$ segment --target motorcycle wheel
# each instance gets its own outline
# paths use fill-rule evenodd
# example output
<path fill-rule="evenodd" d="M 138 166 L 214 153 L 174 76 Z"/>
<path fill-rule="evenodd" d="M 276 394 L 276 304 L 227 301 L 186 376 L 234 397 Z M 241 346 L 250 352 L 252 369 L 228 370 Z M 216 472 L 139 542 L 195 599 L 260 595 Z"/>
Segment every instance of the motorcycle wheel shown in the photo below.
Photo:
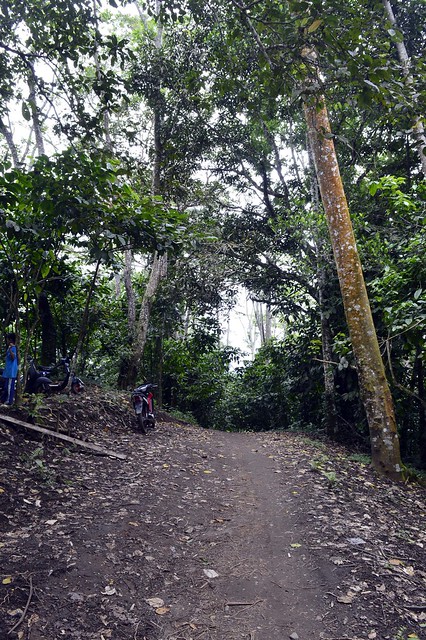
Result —
<path fill-rule="evenodd" d="M 38 394 L 50 395 L 50 384 L 44 381 L 37 384 L 37 382 L 35 388 L 35 393 Z"/>
<path fill-rule="evenodd" d="M 140 429 L 143 434 L 145 434 L 147 433 L 145 427 L 145 419 L 141 412 L 140 414 L 137 414 L 137 422 Z"/>

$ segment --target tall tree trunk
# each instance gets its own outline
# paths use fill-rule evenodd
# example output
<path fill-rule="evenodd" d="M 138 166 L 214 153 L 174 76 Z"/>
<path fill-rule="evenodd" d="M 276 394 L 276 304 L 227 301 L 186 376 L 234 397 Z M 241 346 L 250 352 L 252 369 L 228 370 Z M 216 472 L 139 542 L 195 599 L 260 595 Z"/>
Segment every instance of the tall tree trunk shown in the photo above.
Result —
<path fill-rule="evenodd" d="M 157 251 L 153 255 L 152 265 L 147 285 L 143 297 L 136 327 L 136 331 L 132 354 L 132 361 L 128 369 L 127 386 L 133 386 L 136 382 L 137 376 L 142 364 L 143 355 L 147 339 L 151 310 L 160 283 L 167 273 L 167 254 L 159 255 Z M 152 187 L 153 196 L 161 194 L 161 176 L 162 150 L 161 134 L 162 122 L 161 103 L 159 98 L 153 108 L 154 130 L 153 140 L 154 148 L 154 153 Z M 157 25 L 157 31 L 155 41 L 155 46 L 159 51 L 162 46 L 162 35 L 163 31 L 161 22 L 158 18 Z M 156 14 L 159 15 L 162 1 L 156 0 Z M 160 96 L 161 78 L 158 78 L 158 99 Z"/>
<path fill-rule="evenodd" d="M 73 355 L 72 367 L 76 369 L 78 361 L 81 359 L 81 354 L 85 338 L 87 334 L 89 318 L 90 306 L 93 295 L 96 287 L 96 283 L 101 262 L 100 258 L 96 265 L 87 296 L 82 319 L 80 325 L 79 334 L 75 351 Z"/>
<path fill-rule="evenodd" d="M 249 299 L 247 298 L 245 302 L 245 317 L 247 321 L 247 327 L 244 327 L 245 333 L 245 340 L 248 347 L 250 351 L 250 359 L 254 360 L 256 349 L 256 344 L 258 336 L 258 327 L 254 311 L 254 304 L 252 300 L 252 309 L 250 311 L 249 306 Z"/>
<path fill-rule="evenodd" d="M 333 357 L 333 344 L 331 326 L 325 310 L 326 274 L 324 263 L 318 265 L 317 269 L 318 283 L 318 297 L 320 313 L 322 350 L 323 362 L 324 396 L 324 411 L 325 425 L 327 436 L 331 438 L 336 438 L 338 432 L 337 413 L 335 398 L 335 387 Z"/>
<path fill-rule="evenodd" d="M 110 114 L 105 99 L 105 92 L 101 92 L 101 99 L 104 103 L 102 116 L 103 120 L 105 141 L 105 146 L 108 151 L 112 151 L 112 142 L 110 132 Z M 98 51 L 96 46 L 94 53 L 94 57 L 96 72 L 97 79 L 100 85 L 102 82 L 102 71 L 99 59 Z M 95 25 L 98 30 L 98 21 L 97 0 L 93 0 L 93 13 L 95 20 Z"/>
<path fill-rule="evenodd" d="M 266 340 L 265 329 L 265 324 L 264 320 L 263 307 L 262 303 L 253 301 L 253 305 L 254 315 L 257 327 L 258 327 L 260 337 L 260 341 L 262 346 L 264 345 Z"/>
<path fill-rule="evenodd" d="M 415 368 L 417 375 L 417 392 L 420 400 L 419 403 L 419 435 L 418 442 L 420 457 L 420 461 L 422 469 L 426 469 L 426 409 L 425 396 L 424 373 L 424 367 L 421 353 L 419 348 L 417 355 Z"/>
<path fill-rule="evenodd" d="M 159 255 L 156 251 L 152 263 L 149 279 L 143 297 L 135 332 L 135 339 L 133 345 L 131 357 L 127 367 L 126 379 L 120 380 L 120 388 L 127 388 L 135 385 L 142 365 L 142 361 L 147 338 L 152 305 L 154 301 L 161 280 L 165 277 L 167 268 L 167 255 Z"/>
<path fill-rule="evenodd" d="M 161 329 L 161 333 L 156 339 L 154 355 L 155 361 L 154 366 L 155 374 L 155 378 L 158 382 L 157 383 L 158 385 L 156 393 L 157 405 L 160 409 L 163 404 L 163 351 L 164 329 L 164 320 Z"/>
<path fill-rule="evenodd" d="M 13 139 L 12 130 L 5 124 L 0 117 L 0 132 L 4 137 L 6 141 L 10 151 L 12 159 L 13 166 L 18 168 L 19 164 L 19 159 L 17 149 Z"/>
<path fill-rule="evenodd" d="M 268 304 L 266 304 L 265 309 L 265 338 L 266 342 L 270 341 L 272 337 L 272 321 L 271 306 Z"/>
<path fill-rule="evenodd" d="M 127 301 L 127 328 L 128 334 L 122 351 L 120 355 L 120 364 L 117 385 L 119 389 L 127 390 L 129 386 L 135 386 L 138 370 L 134 368 L 134 361 L 133 354 L 136 332 L 136 298 L 132 280 L 132 269 L 133 257 L 131 249 L 126 249 L 125 254 L 125 262 L 123 272 L 123 278 Z"/>
<path fill-rule="evenodd" d="M 361 393 L 369 425 L 373 466 L 380 473 L 396 480 L 402 479 L 402 466 L 393 403 L 377 339 L 359 256 L 357 250 L 348 206 L 342 182 L 324 98 L 321 96 L 316 99 L 308 95 L 305 99 L 305 116 L 324 210 L 326 214 L 348 327 L 356 361 Z"/>
<path fill-rule="evenodd" d="M 135 331 L 136 317 L 136 299 L 132 281 L 132 271 L 133 257 L 131 249 L 125 249 L 125 263 L 123 273 L 123 278 L 127 301 L 127 319 L 129 335 L 133 336 Z"/>
<path fill-rule="evenodd" d="M 426 137 L 424 127 L 421 118 L 424 114 L 420 114 L 417 118 L 413 127 L 412 132 L 424 176 L 426 176 Z M 404 41 L 397 40 L 395 44 L 405 80 L 408 86 L 413 84 L 414 80 L 410 70 L 411 65 L 411 61 L 406 48 Z M 385 12 L 387 17 L 394 28 L 398 29 L 397 22 L 391 4 L 389 0 L 382 0 Z"/>
<path fill-rule="evenodd" d="M 39 110 L 37 106 L 36 95 L 36 79 L 34 68 L 30 65 L 30 73 L 28 77 L 28 84 L 30 92 L 28 97 L 36 143 L 37 152 L 39 156 L 44 155 L 45 153 L 44 143 L 40 120 Z"/>
<path fill-rule="evenodd" d="M 137 377 L 138 370 L 133 367 L 134 359 L 133 354 L 136 331 L 136 314 L 135 299 L 133 285 L 131 281 L 131 272 L 126 267 L 123 273 L 127 298 L 127 336 L 124 340 L 123 348 L 120 353 L 119 371 L 117 381 L 117 386 L 119 389 L 126 390 L 131 386 L 135 386 L 135 381 Z"/>
<path fill-rule="evenodd" d="M 272 323 L 271 308 L 269 304 L 264 305 L 260 302 L 253 302 L 253 306 L 255 319 L 259 332 L 261 345 L 265 345 L 271 338 L 272 334 Z"/>
<path fill-rule="evenodd" d="M 57 335 L 55 323 L 50 307 L 48 298 L 45 292 L 40 294 L 38 302 L 39 308 L 39 314 L 41 325 L 41 364 L 48 365 L 56 362 L 56 345 Z"/>
<path fill-rule="evenodd" d="M 327 266 L 329 255 L 328 245 L 326 250 L 324 238 L 319 228 L 315 241 L 316 247 L 316 267 L 318 287 L 318 299 L 321 327 L 321 339 L 323 363 L 324 395 L 324 417 L 326 432 L 329 438 L 336 438 L 338 430 L 333 361 L 332 332 L 329 319 L 326 313 L 327 283 Z M 310 183 L 312 206 L 318 220 L 322 211 L 320 204 L 320 194 L 312 148 L 307 138 L 307 146 L 309 163 Z"/>

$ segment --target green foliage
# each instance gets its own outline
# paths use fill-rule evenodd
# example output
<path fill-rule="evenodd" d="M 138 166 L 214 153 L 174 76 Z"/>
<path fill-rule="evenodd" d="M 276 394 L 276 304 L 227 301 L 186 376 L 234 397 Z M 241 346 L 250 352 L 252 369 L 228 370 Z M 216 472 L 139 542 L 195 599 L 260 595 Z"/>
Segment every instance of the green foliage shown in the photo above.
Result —
<path fill-rule="evenodd" d="M 202 427 L 220 426 L 217 422 L 217 408 L 225 392 L 229 377 L 229 364 L 236 354 L 234 350 L 226 348 L 217 348 L 216 339 L 204 333 L 199 333 L 186 340 L 167 340 L 165 346 L 165 356 L 163 366 L 163 372 L 164 402 L 166 406 L 177 407 L 182 413 L 191 413 Z"/>
<path fill-rule="evenodd" d="M 52 485 L 54 481 L 54 475 L 53 473 L 46 464 L 44 450 L 44 446 L 39 446 L 31 453 L 22 457 L 23 461 L 25 465 L 31 471 L 36 473 L 40 478 L 42 482 L 48 485 Z"/>
<path fill-rule="evenodd" d="M 168 410 L 168 416 L 169 414 L 172 418 L 186 422 L 190 424 L 197 425 L 198 423 L 192 414 L 184 413 L 174 408 L 169 407 Z"/>
<path fill-rule="evenodd" d="M 418 633 L 413 633 L 409 631 L 406 627 L 401 627 L 393 637 L 393 640 L 420 640 L 420 639 L 417 634 Z"/>
<path fill-rule="evenodd" d="M 260 349 L 256 355 L 254 361 L 233 372 L 230 383 L 227 387 L 225 396 L 218 409 L 218 420 L 215 426 L 241 430 L 250 430 L 259 431 L 276 429 L 303 428 L 311 424 L 319 428 L 321 423 L 321 402 L 319 393 L 321 382 L 311 366 L 311 359 L 306 352 L 298 351 L 303 343 L 302 337 L 299 344 L 297 336 L 290 336 L 282 342 L 272 341 Z"/>
<path fill-rule="evenodd" d="M 326 93 L 338 152 L 383 353 L 390 354 L 398 419 L 405 452 L 413 459 L 420 454 L 425 421 L 420 402 L 403 390 L 421 395 L 424 375 L 426 287 L 424 255 L 425 187 L 409 132 L 424 100 L 424 5 L 407 1 L 396 8 L 399 29 L 388 23 L 381 2 L 265 2 L 251 4 L 249 14 L 234 3 L 167 0 L 161 3 L 162 45 L 158 46 L 157 5 L 147 0 L 145 21 L 129 15 L 116 20 L 114 0 L 102 15 L 95 15 L 92 0 L 47 2 L 10 0 L 0 16 L 0 125 L 5 123 L 15 97 L 25 124 L 35 124 L 35 107 L 47 101 L 51 115 L 36 109 L 42 130 L 72 141 L 68 151 L 36 160 L 26 154 L 27 171 L 4 162 L 0 183 L 0 312 L 3 324 L 21 321 L 20 332 L 36 353 L 41 339 L 37 327 L 39 295 L 47 294 L 61 350 L 74 350 L 95 265 L 102 265 L 91 301 L 81 360 L 86 375 L 113 386 L 121 358 L 132 352 L 125 297 L 114 289 L 112 278 L 122 270 L 122 252 L 130 247 L 134 255 L 168 251 L 169 275 L 153 306 L 144 361 L 145 374 L 163 376 L 165 402 L 195 415 L 204 426 L 245 429 L 322 429 L 324 424 L 321 320 L 327 322 L 332 338 L 333 375 L 340 436 L 360 438 L 366 431 L 353 355 L 320 206 L 316 203 L 311 172 L 305 165 L 305 126 L 300 108 L 310 68 L 299 52 L 306 46 L 317 50 L 322 78 L 310 91 Z M 286 338 L 265 346 L 252 361 L 228 372 L 236 353 L 219 348 L 216 315 L 240 286 L 285 318 Z M 151 114 L 158 116 L 157 147 L 162 197 L 151 198 L 153 150 Z M 410 79 L 407 83 L 394 46 L 404 38 L 411 58 Z M 146 285 L 145 274 L 133 277 L 137 307 Z M 45 64 L 50 66 L 52 81 L 44 79 Z M 34 94 L 28 98 L 27 84 L 34 85 Z"/>
<path fill-rule="evenodd" d="M 176 236 L 175 231 L 184 218 L 174 210 L 165 208 L 160 198 L 137 193 L 127 182 L 125 171 L 119 161 L 98 153 L 76 153 L 69 151 L 52 158 L 41 157 L 31 171 L 11 170 L 1 178 L 2 193 L 0 197 L 0 204 L 8 238 L 33 244 L 40 240 L 42 257 L 46 260 L 66 242 L 75 246 L 87 247 L 94 258 L 110 259 L 114 251 L 128 245 L 130 237 L 133 245 L 139 249 L 169 248 Z"/>
<path fill-rule="evenodd" d="M 55 157 L 38 159 L 31 170 L 11 169 L 0 176 L 0 218 L 2 222 L 0 233 L 0 262 L 3 266 L 0 278 L 0 288 L 9 305 L 8 311 L 19 325 L 29 347 L 38 315 L 38 299 L 42 292 L 49 291 L 53 307 L 55 297 L 62 306 L 62 313 L 56 313 L 64 336 L 74 334 L 74 341 L 77 336 L 87 293 L 84 282 L 87 277 L 81 275 L 82 263 L 95 261 L 114 268 L 119 254 L 129 247 L 143 251 L 174 249 L 181 240 L 185 217 L 173 208 L 166 208 L 161 199 L 138 193 L 126 182 L 123 167 L 118 161 L 99 153 L 76 153 L 68 151 Z M 75 299 L 71 301 L 69 313 L 66 306 L 72 290 L 80 297 L 78 314 Z M 62 342 L 63 348 L 71 349 L 73 343 L 67 338 Z M 20 323 L 21 315 L 25 320 L 25 326 Z M 75 289 L 80 285 L 80 294 Z"/>
<path fill-rule="evenodd" d="M 27 407 L 28 415 L 35 420 L 40 419 L 41 415 L 40 411 L 45 408 L 45 400 L 43 395 L 39 394 L 32 394 L 28 402 Z"/>
<path fill-rule="evenodd" d="M 370 465 L 371 463 L 371 457 L 367 455 L 358 453 L 355 453 L 348 456 L 348 460 L 361 463 L 361 464 L 366 465 Z"/>
<path fill-rule="evenodd" d="M 405 478 L 407 482 L 411 482 L 419 484 L 421 486 L 426 487 L 426 471 L 420 469 L 409 464 L 405 466 L 404 472 Z"/>
<path fill-rule="evenodd" d="M 317 472 L 324 476 L 327 479 L 329 488 L 335 487 L 339 482 L 337 474 L 333 469 L 326 468 L 332 466 L 332 462 L 330 460 L 327 455 L 322 455 L 318 457 L 311 460 L 310 463 L 312 470 Z"/>
<path fill-rule="evenodd" d="M 426 186 L 424 182 L 408 185 L 406 179 L 401 176 L 384 175 L 381 179 L 368 182 L 369 193 L 373 195 L 375 208 L 387 212 L 377 229 L 375 240 L 366 240 L 365 247 L 369 256 L 367 264 L 373 275 L 369 283 L 372 299 L 372 305 L 379 334 L 383 336 L 384 352 L 390 371 L 390 377 L 394 387 L 395 408 L 399 427 L 402 452 L 406 461 L 414 461 L 421 464 L 425 428 L 424 411 L 421 400 L 416 400 L 414 396 L 422 396 L 424 385 L 424 356 L 425 342 L 424 329 L 426 322 L 426 274 L 424 261 L 426 201 Z"/>

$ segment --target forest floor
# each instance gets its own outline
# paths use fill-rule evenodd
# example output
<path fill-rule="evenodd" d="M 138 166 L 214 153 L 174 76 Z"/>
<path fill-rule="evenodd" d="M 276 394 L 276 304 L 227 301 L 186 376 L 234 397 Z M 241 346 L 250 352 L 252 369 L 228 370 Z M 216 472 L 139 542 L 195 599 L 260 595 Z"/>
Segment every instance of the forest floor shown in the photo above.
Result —
<path fill-rule="evenodd" d="M 334 640 L 404 640 L 426 637 L 425 489 L 413 484 L 398 486 L 378 477 L 361 458 L 336 445 L 326 444 L 295 433 L 232 433 L 204 430 L 161 414 L 156 430 L 144 435 L 135 431 L 135 421 L 126 396 L 93 388 L 78 397 L 57 396 L 31 412 L 37 414 L 37 423 L 126 456 L 124 460 L 45 436 L 1 420 L 8 416 L 28 421 L 28 411 L 0 407 L 0 638 L 35 640 Z"/>

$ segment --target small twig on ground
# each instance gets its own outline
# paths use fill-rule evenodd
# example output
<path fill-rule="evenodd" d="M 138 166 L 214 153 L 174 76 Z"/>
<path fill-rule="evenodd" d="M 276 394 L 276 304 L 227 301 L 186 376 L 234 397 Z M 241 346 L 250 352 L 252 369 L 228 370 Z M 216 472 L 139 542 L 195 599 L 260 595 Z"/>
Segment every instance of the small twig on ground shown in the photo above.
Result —
<path fill-rule="evenodd" d="M 232 601 L 230 601 L 225 603 L 225 606 L 231 607 L 232 606 L 252 606 L 258 602 L 260 601 L 252 602 Z"/>
<path fill-rule="evenodd" d="M 33 591 L 32 576 L 30 576 L 29 581 L 30 587 L 29 594 L 26 605 L 22 614 L 20 618 L 16 624 L 8 631 L 8 635 L 9 635 L 17 629 L 21 624 L 25 618 L 33 595 Z"/>
<path fill-rule="evenodd" d="M 282 585 L 277 582 L 273 581 L 271 581 L 271 584 L 275 584 L 273 585 L 277 586 L 282 589 L 283 588 Z"/>
<path fill-rule="evenodd" d="M 241 604 L 243 608 L 238 611 L 238 615 L 234 615 L 233 618 L 234 619 L 238 618 L 239 614 L 243 613 L 245 610 L 253 607 L 262 602 L 263 602 L 263 599 L 259 599 L 251 603 L 241 603 Z"/>
<path fill-rule="evenodd" d="M 140 621 L 138 621 L 135 628 L 134 636 L 134 640 L 137 640 L 138 629 L 140 624 Z"/>
<path fill-rule="evenodd" d="M 383 604 L 381 604 L 382 615 L 383 621 L 385 626 L 387 626 L 388 621 L 387 620 L 387 616 L 383 606 Z"/>
<path fill-rule="evenodd" d="M 324 584 L 319 584 L 321 585 L 306 586 L 300 587 L 296 587 L 295 590 L 305 590 L 314 589 L 318 589 L 318 587 L 322 587 L 327 586 Z M 336 595 L 335 597 L 337 597 Z"/>

